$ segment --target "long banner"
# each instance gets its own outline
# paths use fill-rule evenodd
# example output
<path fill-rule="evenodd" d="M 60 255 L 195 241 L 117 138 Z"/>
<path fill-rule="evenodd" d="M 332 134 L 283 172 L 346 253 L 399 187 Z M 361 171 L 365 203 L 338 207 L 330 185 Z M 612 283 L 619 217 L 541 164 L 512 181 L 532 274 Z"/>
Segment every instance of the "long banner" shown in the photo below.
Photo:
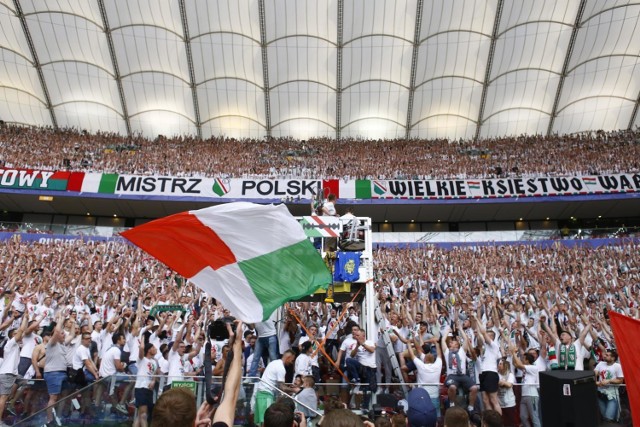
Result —
<path fill-rule="evenodd" d="M 355 199 L 448 199 L 507 198 L 578 195 L 636 192 L 640 191 L 640 174 L 618 174 L 614 175 L 522 178 L 446 180 L 374 180 L 356 181 L 356 190 Z"/>
<path fill-rule="evenodd" d="M 311 200 L 319 190 L 326 197 L 330 192 L 344 200 L 371 199 L 412 199 L 416 200 L 449 199 L 510 198 L 610 194 L 640 192 L 640 174 L 620 174 L 585 176 L 485 179 L 422 180 L 343 180 L 291 179 L 225 179 L 221 178 L 153 176 L 15 169 L 0 169 L 0 189 L 50 190 L 122 196 L 160 196 L 168 199 L 181 197 L 238 200 Z"/>
<path fill-rule="evenodd" d="M 22 169 L 0 168 L 0 189 L 4 189 L 8 188 L 13 189 L 52 190 L 59 191 L 65 191 L 67 188 L 68 180 L 71 173 L 63 171 L 59 172 L 44 170 Z"/>

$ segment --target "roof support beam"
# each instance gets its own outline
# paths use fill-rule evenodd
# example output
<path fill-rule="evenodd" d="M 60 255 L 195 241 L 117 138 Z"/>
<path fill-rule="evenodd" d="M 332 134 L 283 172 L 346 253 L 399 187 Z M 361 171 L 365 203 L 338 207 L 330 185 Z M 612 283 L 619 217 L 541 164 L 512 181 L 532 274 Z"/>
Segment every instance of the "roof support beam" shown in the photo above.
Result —
<path fill-rule="evenodd" d="M 416 16 L 414 34 L 411 71 L 410 75 L 409 92 L 405 139 L 409 139 L 412 126 L 412 121 L 414 98 L 416 88 L 415 85 L 419 49 L 420 45 L 420 40 L 422 19 L 422 15 L 424 0 L 418 0 L 416 10 Z"/>
<path fill-rule="evenodd" d="M 576 38 L 581 24 L 582 18 L 587 0 L 581 0 L 576 16 L 564 61 L 563 67 L 557 89 L 547 131 L 547 136 L 552 135 L 555 119 L 558 114 L 559 103 L 563 88 L 564 82 L 568 74 L 569 66 Z"/>
<path fill-rule="evenodd" d="M 336 139 L 341 140 L 341 120 L 342 98 L 342 73 L 343 51 L 343 34 L 344 12 L 344 0 L 338 0 L 337 9 L 337 42 L 336 73 Z"/>
<path fill-rule="evenodd" d="M 486 103 L 486 99 L 490 82 L 493 61 L 495 53 L 495 49 L 499 33 L 500 23 L 504 0 L 498 0 L 494 22 L 490 46 L 485 73 L 480 105 L 474 141 L 478 140 L 483 122 L 484 111 Z"/>
<path fill-rule="evenodd" d="M 132 131 L 123 88 L 122 83 L 122 78 L 120 74 L 119 68 L 112 37 L 105 6 L 104 5 L 104 0 L 98 0 L 99 7 L 103 25 L 103 30 L 107 40 L 111 59 L 120 100 L 122 112 L 128 136 L 132 137 Z"/>
<path fill-rule="evenodd" d="M 259 21 L 261 44 L 263 76 L 264 87 L 263 85 L 265 104 L 265 121 L 266 135 L 267 139 L 271 139 L 271 125 L 270 102 L 269 70 L 268 67 L 267 45 L 266 26 L 265 9 L 264 0 L 259 0 L 258 4 L 259 8 Z"/>
<path fill-rule="evenodd" d="M 638 112 L 640 108 L 640 92 L 639 92 L 637 100 L 636 100 L 634 108 L 632 113 L 631 116 L 628 127 L 628 130 L 632 130 L 634 124 L 638 115 Z"/>
<path fill-rule="evenodd" d="M 46 107 L 49 112 L 52 125 L 57 131 L 58 127 L 58 124 L 49 93 L 42 69 L 30 32 L 28 25 L 19 0 L 14 0 L 14 4 L 17 16 L 20 20 L 23 31 L 33 59 L 32 64 L 37 72 L 46 103 Z"/>
<path fill-rule="evenodd" d="M 192 95 L 196 129 L 198 139 L 202 139 L 202 125 L 200 115 L 195 75 L 193 63 L 193 59 L 190 41 L 189 29 L 184 0 L 179 0 L 179 6 L 182 23 L 185 47 L 190 79 L 190 87 Z"/>

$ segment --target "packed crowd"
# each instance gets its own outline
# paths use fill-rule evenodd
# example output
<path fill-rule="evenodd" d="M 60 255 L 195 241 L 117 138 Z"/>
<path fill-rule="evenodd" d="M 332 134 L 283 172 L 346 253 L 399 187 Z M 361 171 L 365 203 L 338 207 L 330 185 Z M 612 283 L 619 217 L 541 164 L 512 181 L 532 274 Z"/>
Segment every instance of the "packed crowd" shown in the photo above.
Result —
<path fill-rule="evenodd" d="M 363 330 L 359 304 L 290 303 L 280 323 L 272 320 L 242 327 L 242 372 L 249 377 L 263 376 L 256 385 L 252 407 L 256 423 L 268 425 L 269 409 L 277 396 L 272 388 L 297 396 L 300 412 L 309 418 L 316 416 L 318 385 L 341 377 L 342 389 L 333 405 L 371 410 L 373 395 L 395 397 L 393 412 L 403 407 L 411 422 L 411 401 L 398 391 L 397 381 L 419 384 L 428 397 L 427 411 L 436 417 L 456 406 L 468 409 L 470 418 L 482 408 L 500 413 L 505 426 L 539 426 L 538 371 L 552 369 L 590 369 L 596 372 L 602 418 L 617 421 L 621 416 L 619 387 L 623 379 L 607 314 L 613 310 L 639 319 L 640 249 L 634 242 L 620 240 L 619 244 L 592 249 L 559 245 L 545 249 L 529 245 L 468 247 L 445 250 L 430 245 L 419 249 L 381 248 L 374 252 L 375 288 L 384 317 L 379 340 L 370 341 Z M 0 244 L 2 360 L 0 364 L 0 414 L 35 412 L 38 396 L 48 396 L 47 407 L 75 389 L 97 380 L 98 384 L 82 397 L 80 412 L 88 416 L 110 410 L 128 415 L 134 404 L 138 410 L 134 425 L 145 426 L 154 407 L 155 395 L 175 382 L 202 376 L 208 323 L 229 324 L 232 313 L 141 251 L 121 241 L 72 241 L 44 244 L 23 242 L 18 235 Z M 221 338 L 212 343 L 213 375 L 223 375 L 230 345 Z M 52 425 L 75 410 L 70 404 L 48 409 L 47 420 Z M 391 338 L 402 378 L 391 369 L 389 356 L 384 348 L 384 332 Z M 113 386 L 123 373 L 135 379 L 118 388 Z M 464 390 L 465 398 L 458 397 L 458 389 Z"/>
<path fill-rule="evenodd" d="M 374 140 L 314 138 L 307 140 L 284 138 L 270 140 L 240 139 L 218 137 L 202 140 L 184 136 L 147 139 L 140 136 L 124 137 L 107 133 L 91 134 L 70 129 L 57 131 L 49 128 L 28 128 L 6 125 L 0 128 L 0 161 L 6 167 L 57 170 L 75 170 L 129 174 L 242 178 L 284 178 L 385 179 L 435 179 L 581 175 L 613 173 L 634 173 L 640 171 L 640 131 L 592 132 L 566 136 L 525 136 L 496 138 L 474 141 L 445 140 Z"/>

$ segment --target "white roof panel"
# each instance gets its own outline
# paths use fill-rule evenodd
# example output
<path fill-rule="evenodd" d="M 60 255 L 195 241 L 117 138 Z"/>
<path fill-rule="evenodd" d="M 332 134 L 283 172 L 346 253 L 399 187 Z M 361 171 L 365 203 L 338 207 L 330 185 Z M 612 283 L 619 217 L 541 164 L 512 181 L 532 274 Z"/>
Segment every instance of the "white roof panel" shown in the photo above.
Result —
<path fill-rule="evenodd" d="M 258 0 L 220 0 L 215 1 L 207 0 L 191 0 L 185 2 L 186 12 L 190 36 L 194 39 L 202 35 L 223 32 L 241 34 L 260 43 L 259 3 Z"/>
<path fill-rule="evenodd" d="M 519 0 L 518 2 L 505 0 L 500 21 L 499 33 L 503 33 L 520 25 L 535 22 L 541 22 L 558 23 L 573 26 L 575 21 L 580 3 L 580 0 Z"/>
<path fill-rule="evenodd" d="M 265 103 L 263 90 L 252 83 L 236 79 L 219 79 L 207 82 L 198 86 L 197 93 L 199 101 L 199 105 L 203 124 L 210 120 L 223 117 L 243 117 L 255 121 L 263 127 L 267 126 L 264 111 L 264 107 Z"/>
<path fill-rule="evenodd" d="M 422 121 L 437 117 L 447 116 L 464 118 L 475 125 L 479 112 L 479 106 L 482 93 L 482 85 L 469 79 L 447 77 L 432 80 L 420 86 L 416 89 L 413 108 L 412 125 L 417 125 Z M 460 136 L 456 134 L 450 137 L 457 138 Z"/>
<path fill-rule="evenodd" d="M 0 6 L 0 27 L 2 30 L 0 33 L 0 49 L 12 51 L 30 61 L 32 60 L 31 54 L 22 29 L 20 20 L 16 16 L 12 5 L 3 6 Z"/>
<path fill-rule="evenodd" d="M 0 87 L 0 119 L 6 122 L 13 122 L 27 125 L 38 124 L 42 126 L 48 126 L 52 125 L 50 114 L 45 103 L 40 101 L 29 94 L 12 88 Z"/>
<path fill-rule="evenodd" d="M 80 16 L 63 13 L 56 13 L 41 12 L 26 16 L 26 20 L 40 63 L 44 65 L 52 62 L 71 61 L 86 62 L 107 70 L 113 69 L 109 54 L 107 41 L 99 21 L 89 20 Z"/>
<path fill-rule="evenodd" d="M 336 49 L 326 41 L 317 38 L 301 37 L 288 37 L 269 44 L 268 51 L 269 83 L 270 88 L 292 81 L 310 81 L 319 83 L 335 90 L 336 86 Z"/>
<path fill-rule="evenodd" d="M 150 137 L 180 133 L 242 137 L 289 136 L 305 139 L 312 136 L 390 138 L 467 138 L 519 134 L 626 128 L 640 122 L 639 114 L 633 115 L 640 98 L 640 3 L 636 0 L 348 0 L 100 0 L 0 0 L 0 121 L 39 125 L 73 126 L 94 131 L 142 132 Z"/>
<path fill-rule="evenodd" d="M 201 36 L 191 41 L 195 78 L 198 84 L 215 79 L 233 78 L 252 82 L 261 87 L 263 86 L 263 75 L 261 51 L 259 44 L 243 35 L 227 33 L 219 33 Z"/>
<path fill-rule="evenodd" d="M 336 121 L 335 96 L 335 92 L 325 86 L 311 82 L 295 82 L 283 85 L 271 91 L 271 123 L 274 128 L 288 121 L 298 118 L 316 120 L 327 125 L 335 128 Z"/>
<path fill-rule="evenodd" d="M 120 133 L 125 135 L 126 131 L 125 123 L 120 114 L 107 106 L 89 102 L 79 101 L 60 105 L 54 108 L 58 125 L 62 127 L 73 127 L 95 133 L 99 131 Z"/>
<path fill-rule="evenodd" d="M 146 0 L 128 1 L 124 2 L 120 0 L 104 0 L 104 4 L 109 23 L 111 29 L 118 29 L 122 27 L 143 25 L 162 28 L 179 35 L 183 35 L 182 25 L 179 10 L 179 2 L 176 0 Z"/>
<path fill-rule="evenodd" d="M 29 94 L 37 98 L 44 103 L 44 96 L 42 92 L 42 88 L 36 70 L 28 60 L 11 51 L 0 49 L 0 86 L 8 88 L 14 88 Z"/>

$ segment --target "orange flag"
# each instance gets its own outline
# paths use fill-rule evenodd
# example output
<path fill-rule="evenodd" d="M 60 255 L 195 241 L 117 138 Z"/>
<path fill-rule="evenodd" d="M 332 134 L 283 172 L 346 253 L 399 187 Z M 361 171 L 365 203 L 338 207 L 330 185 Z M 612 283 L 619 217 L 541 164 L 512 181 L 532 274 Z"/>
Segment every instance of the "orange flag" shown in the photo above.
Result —
<path fill-rule="evenodd" d="M 610 321 L 613 331 L 616 345 L 624 375 L 634 426 L 640 426 L 640 321 L 611 311 L 609 311 Z"/>

